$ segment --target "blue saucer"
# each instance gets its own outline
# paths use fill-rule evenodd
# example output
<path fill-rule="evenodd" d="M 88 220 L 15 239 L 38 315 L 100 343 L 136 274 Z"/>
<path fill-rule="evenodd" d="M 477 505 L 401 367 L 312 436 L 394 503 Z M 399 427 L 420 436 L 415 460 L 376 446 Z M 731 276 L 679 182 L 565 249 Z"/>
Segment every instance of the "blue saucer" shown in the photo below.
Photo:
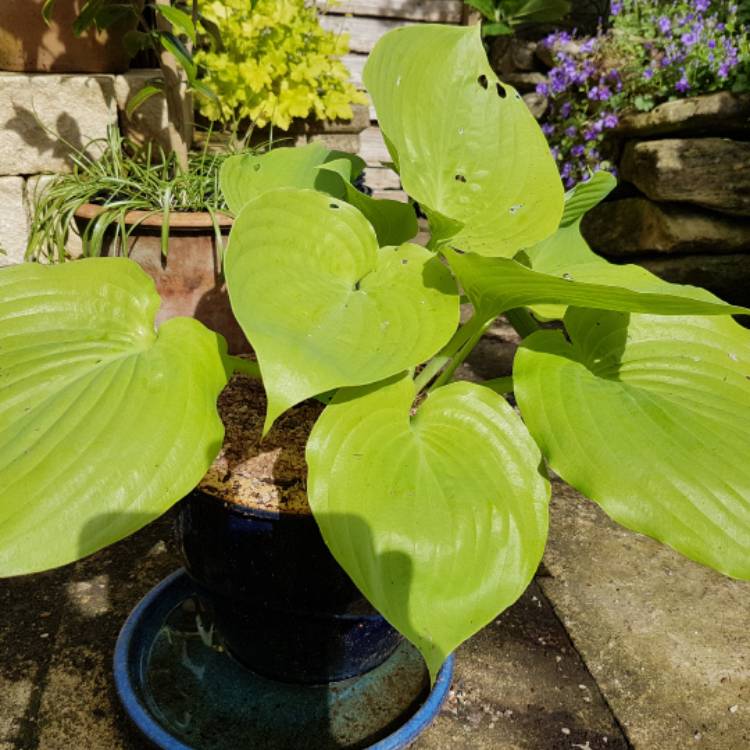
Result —
<path fill-rule="evenodd" d="M 436 716 L 447 695 L 453 671 L 453 656 L 446 661 L 431 692 L 424 663 L 414 646 L 404 641 L 384 663 L 364 675 L 325 685 L 304 685 L 280 682 L 257 675 L 241 665 L 224 648 L 188 575 L 180 569 L 161 582 L 136 606 L 123 627 L 116 645 L 114 660 L 115 684 L 124 708 L 140 730 L 156 747 L 168 750 L 397 750 L 408 747 Z"/>

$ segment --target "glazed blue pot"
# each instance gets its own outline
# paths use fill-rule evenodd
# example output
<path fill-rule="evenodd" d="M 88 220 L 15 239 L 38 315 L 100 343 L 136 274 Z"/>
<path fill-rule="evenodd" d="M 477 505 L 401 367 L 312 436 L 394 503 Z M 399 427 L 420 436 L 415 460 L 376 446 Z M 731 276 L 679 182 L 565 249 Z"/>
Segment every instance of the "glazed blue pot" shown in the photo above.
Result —
<path fill-rule="evenodd" d="M 383 663 L 401 642 L 401 636 L 369 604 L 327 549 L 312 515 L 271 513 L 225 502 L 197 490 L 180 502 L 177 523 L 177 538 L 186 570 L 210 608 L 225 645 L 237 660 L 256 673 L 284 682 L 319 684 L 342 680 L 368 672 Z"/>

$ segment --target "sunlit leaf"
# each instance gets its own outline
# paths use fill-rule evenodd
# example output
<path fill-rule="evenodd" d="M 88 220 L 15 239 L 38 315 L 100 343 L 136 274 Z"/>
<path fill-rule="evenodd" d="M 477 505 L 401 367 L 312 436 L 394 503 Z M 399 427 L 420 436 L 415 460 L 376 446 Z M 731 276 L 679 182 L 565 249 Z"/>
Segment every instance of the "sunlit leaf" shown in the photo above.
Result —
<path fill-rule="evenodd" d="M 447 342 L 458 326 L 459 298 L 453 278 L 437 256 L 417 245 L 379 248 L 373 227 L 358 210 L 342 201 L 311 190 L 283 189 L 264 193 L 241 211 L 231 231 L 225 266 L 232 309 L 257 354 L 268 398 L 267 429 L 278 415 L 300 401 L 338 387 L 365 384 L 385 378 L 426 360 Z"/>
<path fill-rule="evenodd" d="M 514 390 L 525 421 L 553 469 L 571 485 L 602 506 L 612 518 L 627 527 L 665 542 L 686 556 L 737 578 L 750 578 L 750 333 L 727 317 L 663 317 L 571 309 L 564 320 L 571 342 L 559 331 L 539 331 L 525 340 L 514 361 Z"/>
<path fill-rule="evenodd" d="M 385 384 L 341 391 L 321 416 L 312 432 L 307 449 L 309 501 L 325 540 L 333 554 L 374 606 L 423 652 L 433 678 L 448 654 L 521 596 L 536 570 L 546 541 L 549 484 L 540 471 L 540 453 L 524 426 L 507 402 L 491 390 L 475 384 L 459 382 L 434 390 L 412 418 L 409 414 L 415 394 L 412 378 L 401 376 Z"/>
<path fill-rule="evenodd" d="M 223 431 L 214 402 L 227 380 L 222 358 L 226 344 L 194 319 L 178 318 L 167 321 L 155 333 L 153 320 L 160 301 L 152 282 L 130 259 L 98 258 L 49 267 L 29 263 L 0 270 L 0 576 L 34 572 L 71 562 L 130 534 L 163 513 L 198 483 L 221 446 Z"/>
<path fill-rule="evenodd" d="M 419 203 L 429 216 L 434 244 L 449 243 L 459 249 L 492 256 L 512 257 L 518 250 L 539 241 L 557 229 L 563 206 L 563 189 L 554 160 L 542 132 L 519 94 L 511 87 L 500 83 L 489 65 L 481 39 L 479 26 L 420 25 L 393 30 L 380 39 L 368 59 L 363 78 L 374 102 L 387 145 L 399 169 L 404 190 Z"/>

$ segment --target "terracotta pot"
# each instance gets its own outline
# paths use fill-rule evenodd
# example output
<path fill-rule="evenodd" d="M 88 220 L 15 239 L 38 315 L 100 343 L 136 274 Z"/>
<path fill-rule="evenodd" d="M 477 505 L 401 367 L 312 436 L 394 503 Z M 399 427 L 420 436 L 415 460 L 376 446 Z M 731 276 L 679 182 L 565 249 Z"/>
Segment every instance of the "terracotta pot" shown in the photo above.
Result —
<path fill-rule="evenodd" d="M 75 36 L 72 29 L 73 23 L 84 0 L 57 0 L 49 27 L 44 21 L 41 14 L 42 0 L 0 0 L 0 70 L 21 72 L 86 73 L 113 73 L 127 71 L 130 59 L 123 45 L 123 35 L 136 26 L 135 19 L 116 24 L 106 31 L 91 30 L 79 37 Z"/>
<path fill-rule="evenodd" d="M 235 354 L 250 351 L 249 345 L 232 313 L 225 284 L 217 260 L 216 240 L 210 215 L 206 213 L 171 213 L 169 247 L 166 258 L 161 253 L 161 215 L 150 215 L 143 211 L 133 211 L 126 214 L 124 223 L 131 225 L 141 222 L 132 232 L 127 253 L 120 253 L 113 240 L 104 243 L 103 252 L 109 255 L 126 254 L 143 268 L 153 279 L 163 302 L 156 316 L 157 325 L 169 318 L 179 316 L 195 317 L 211 329 L 220 333 L 227 339 L 230 352 Z M 80 228 L 102 211 L 102 206 L 87 204 L 77 209 L 76 218 Z M 231 217 L 219 213 L 218 220 L 225 238 L 232 224 Z"/>

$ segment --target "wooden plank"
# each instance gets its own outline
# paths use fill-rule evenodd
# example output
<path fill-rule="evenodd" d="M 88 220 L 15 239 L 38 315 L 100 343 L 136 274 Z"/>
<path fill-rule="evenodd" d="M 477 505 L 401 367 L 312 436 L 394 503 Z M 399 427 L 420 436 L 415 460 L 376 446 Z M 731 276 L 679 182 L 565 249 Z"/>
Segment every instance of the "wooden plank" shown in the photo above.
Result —
<path fill-rule="evenodd" d="M 344 55 L 341 59 L 350 72 L 352 82 L 359 88 L 364 88 L 362 78 L 362 73 L 368 56 L 363 54 L 349 53 L 351 54 Z"/>
<path fill-rule="evenodd" d="M 364 174 L 366 185 L 376 191 L 385 190 L 400 190 L 401 186 L 399 175 L 388 168 L 368 167 L 364 170 Z"/>
<path fill-rule="evenodd" d="M 381 36 L 393 29 L 409 25 L 409 21 L 360 17 L 324 15 L 319 18 L 323 27 L 336 33 L 348 33 L 350 37 L 350 48 L 351 52 L 369 53 Z"/>
<path fill-rule="evenodd" d="M 360 144 L 359 155 L 365 161 L 368 166 L 381 166 L 385 163 L 389 163 L 391 159 L 384 142 L 379 128 L 375 126 L 365 129 L 360 135 Z"/>
<path fill-rule="evenodd" d="M 408 203 L 408 198 L 405 192 L 400 190 L 384 190 L 382 191 L 373 191 L 372 197 L 379 200 L 383 199 L 399 201 L 399 202 Z"/>
<path fill-rule="evenodd" d="M 453 23 L 457 24 L 461 23 L 463 3 L 459 0 L 343 0 L 332 6 L 325 0 L 317 0 L 317 7 L 330 15 L 338 15 L 349 14 L 385 18 L 396 18 L 424 22 Z"/>

